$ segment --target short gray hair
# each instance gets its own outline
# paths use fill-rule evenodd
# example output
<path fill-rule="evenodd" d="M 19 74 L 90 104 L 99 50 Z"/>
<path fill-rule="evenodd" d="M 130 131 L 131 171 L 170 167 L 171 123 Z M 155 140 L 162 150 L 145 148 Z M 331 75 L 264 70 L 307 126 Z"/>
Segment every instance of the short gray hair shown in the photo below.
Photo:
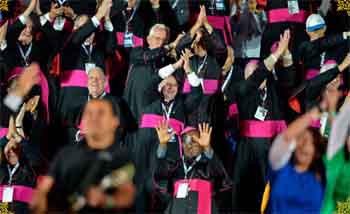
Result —
<path fill-rule="evenodd" d="M 96 66 L 97 67 L 91 68 L 88 72 L 88 76 L 90 76 L 91 71 L 95 71 L 93 70 L 99 71 L 102 75 L 103 76 L 103 80 L 106 81 L 106 76 L 104 72 L 103 68 Z"/>
<path fill-rule="evenodd" d="M 170 36 L 170 28 L 163 24 L 158 23 L 154 25 L 153 25 L 150 30 L 149 32 L 149 36 L 153 36 L 155 35 L 155 31 L 158 30 L 164 30 L 166 32 L 167 36 L 167 42 Z"/>

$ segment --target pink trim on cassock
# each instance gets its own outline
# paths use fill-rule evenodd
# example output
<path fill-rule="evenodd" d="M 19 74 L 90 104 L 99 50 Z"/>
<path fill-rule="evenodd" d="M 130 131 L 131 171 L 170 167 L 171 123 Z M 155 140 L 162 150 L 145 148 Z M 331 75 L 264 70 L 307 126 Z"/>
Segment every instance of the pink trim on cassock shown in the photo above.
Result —
<path fill-rule="evenodd" d="M 47 118 L 47 122 L 49 122 L 49 115 L 50 117 L 49 110 L 49 89 L 48 82 L 46 78 L 46 77 L 40 69 L 39 73 L 40 81 L 39 83 L 41 88 L 41 101 L 45 109 L 46 116 Z M 23 72 L 24 68 L 22 67 L 14 67 L 9 73 L 6 79 L 7 81 L 12 79 L 17 76 L 18 76 Z"/>
<path fill-rule="evenodd" d="M 207 17 L 209 24 L 210 24 L 214 27 L 213 28 L 221 30 L 223 33 L 225 44 L 230 45 L 230 41 L 232 41 L 232 32 L 231 28 L 230 19 L 228 16 L 209 16 Z M 228 38 L 229 37 L 231 38 Z"/>
<path fill-rule="evenodd" d="M 305 23 L 306 19 L 307 19 L 308 13 L 304 10 L 300 10 L 299 13 L 295 14 L 289 14 L 288 8 L 282 8 L 278 9 L 275 9 L 268 11 L 268 22 L 270 23 L 289 22 Z"/>
<path fill-rule="evenodd" d="M 315 78 L 318 74 L 319 76 L 320 70 L 318 69 L 308 69 L 306 73 L 306 75 L 305 79 L 308 80 Z M 326 61 L 325 61 L 324 65 L 337 64 L 336 60 L 328 60 Z"/>
<path fill-rule="evenodd" d="M 228 118 L 234 117 L 234 116 L 238 115 L 238 107 L 236 103 L 234 103 L 229 106 L 229 111 L 227 117 L 228 115 Z"/>
<path fill-rule="evenodd" d="M 240 135 L 244 137 L 261 138 L 270 138 L 274 137 L 280 133 L 287 128 L 286 122 L 283 120 L 267 121 L 247 120 L 242 120 L 244 121 L 240 121 Z"/>
<path fill-rule="evenodd" d="M 143 114 L 141 119 L 140 128 L 156 128 L 161 121 L 162 121 L 167 119 L 163 116 L 162 116 L 155 114 Z M 169 126 L 174 130 L 178 137 L 179 141 L 179 153 L 181 157 L 182 155 L 182 150 L 181 141 L 181 137 L 180 139 L 181 132 L 184 128 L 184 123 L 178 120 L 171 118 L 170 118 L 168 122 Z"/>
<path fill-rule="evenodd" d="M 8 128 L 1 128 L 0 131 L 0 139 L 6 136 L 8 132 Z"/>
<path fill-rule="evenodd" d="M 14 189 L 13 196 L 13 200 L 16 201 L 27 203 L 29 203 L 32 201 L 32 197 L 34 190 L 33 188 L 19 185 L 12 185 L 11 187 L 15 188 Z M 0 187 L 0 198 L 2 199 L 4 189 L 8 186 L 3 185 L 1 186 Z"/>
<path fill-rule="evenodd" d="M 143 39 L 137 36 L 133 35 L 133 43 L 134 45 L 133 44 L 134 49 L 136 47 L 143 47 Z M 124 44 L 124 34 L 126 33 L 122 32 L 117 32 L 116 35 L 117 39 L 117 43 L 118 45 L 123 46 Z"/>
<path fill-rule="evenodd" d="M 215 93 L 218 89 L 219 85 L 219 81 L 217 80 L 212 80 L 206 79 L 208 80 L 204 80 L 204 89 L 203 93 L 206 95 L 210 95 Z M 191 91 L 191 84 L 190 86 L 189 82 L 187 78 L 184 83 L 183 89 L 183 93 L 190 93 Z"/>
<path fill-rule="evenodd" d="M 197 213 L 200 214 L 211 214 L 212 210 L 211 211 L 212 203 L 212 184 L 208 181 L 200 179 L 192 179 L 188 180 L 178 180 L 174 185 L 174 189 L 175 189 L 174 193 L 174 197 L 176 197 L 179 187 L 182 183 L 188 183 L 190 191 L 194 191 L 198 192 L 198 208 Z"/>
<path fill-rule="evenodd" d="M 76 87 L 87 88 L 88 82 L 88 76 L 84 70 L 74 69 L 76 70 L 67 70 L 63 72 L 62 71 L 61 80 L 61 87 Z M 107 81 L 106 88 L 105 86 L 105 90 L 108 94 L 110 91 L 109 81 L 109 76 L 107 75 L 106 77 Z"/>

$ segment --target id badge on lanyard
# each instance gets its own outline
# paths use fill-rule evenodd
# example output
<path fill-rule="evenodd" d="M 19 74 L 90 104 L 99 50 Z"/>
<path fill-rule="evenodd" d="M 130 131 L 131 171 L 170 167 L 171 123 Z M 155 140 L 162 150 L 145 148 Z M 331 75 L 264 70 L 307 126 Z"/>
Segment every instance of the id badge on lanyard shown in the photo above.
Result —
<path fill-rule="evenodd" d="M 288 10 L 289 14 L 295 14 L 299 13 L 300 9 L 299 11 L 299 7 L 298 0 L 288 0 Z"/>
<path fill-rule="evenodd" d="M 217 10 L 221 10 L 219 11 L 225 10 L 224 0 L 216 0 L 216 1 L 215 5 Z"/>
<path fill-rule="evenodd" d="M 2 202 L 6 203 L 13 202 L 14 189 L 12 185 L 11 187 L 12 183 L 13 175 L 14 175 L 19 167 L 19 163 L 18 162 L 12 170 L 11 170 L 9 166 L 7 166 L 8 168 L 9 177 L 8 186 L 6 186 L 3 190 L 2 198 Z"/>
<path fill-rule="evenodd" d="M 186 198 L 188 194 L 189 190 L 189 184 L 187 183 L 181 183 L 178 188 L 177 195 L 176 193 L 176 198 Z"/>
<path fill-rule="evenodd" d="M 257 109 L 254 117 L 259 120 L 262 121 L 264 121 L 267 115 L 268 111 L 267 109 L 261 106 L 257 106 L 259 107 Z"/>
<path fill-rule="evenodd" d="M 124 46 L 125 48 L 129 48 L 134 46 L 133 37 L 133 33 L 131 32 L 126 31 L 124 34 Z"/>

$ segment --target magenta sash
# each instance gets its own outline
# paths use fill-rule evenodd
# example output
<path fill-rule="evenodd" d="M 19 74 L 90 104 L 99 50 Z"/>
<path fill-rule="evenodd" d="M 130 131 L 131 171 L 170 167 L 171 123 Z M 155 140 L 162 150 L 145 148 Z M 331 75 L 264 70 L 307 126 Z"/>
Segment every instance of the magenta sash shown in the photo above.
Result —
<path fill-rule="evenodd" d="M 27 203 L 29 203 L 32 201 L 32 197 L 34 190 L 33 188 L 19 185 L 13 185 L 12 188 L 14 188 L 13 196 L 13 200 L 16 201 Z M 2 198 L 4 189 L 8 186 L 0 186 L 0 198 Z"/>
<path fill-rule="evenodd" d="M 203 94 L 208 95 L 214 94 L 218 89 L 219 83 L 219 81 L 217 80 L 211 80 L 207 79 L 209 80 L 204 80 L 204 87 Z M 184 83 L 183 92 L 183 93 L 187 93 L 191 92 L 191 84 L 190 86 L 189 82 L 187 78 Z"/>
<path fill-rule="evenodd" d="M 304 10 L 300 10 L 299 13 L 295 14 L 290 14 L 288 10 L 288 8 L 281 8 L 279 9 L 275 9 L 268 11 L 268 22 L 271 23 L 288 22 L 305 23 L 308 13 Z"/>
<path fill-rule="evenodd" d="M 133 48 L 138 47 L 143 47 L 143 39 L 134 35 L 133 36 Z M 122 32 L 117 32 L 117 41 L 118 45 L 123 46 L 124 44 L 124 34 L 126 33 Z"/>
<path fill-rule="evenodd" d="M 200 214 L 211 214 L 212 198 L 212 184 L 208 181 L 200 179 L 192 179 L 188 180 L 177 180 L 174 186 L 175 191 L 174 192 L 174 197 L 176 197 L 180 185 L 186 182 L 189 186 L 190 191 L 194 191 L 198 192 L 198 208 L 197 213 Z"/>
<path fill-rule="evenodd" d="M 62 71 L 61 80 L 61 87 L 76 87 L 87 88 L 88 82 L 88 76 L 84 70 L 80 70 L 76 69 L 77 70 L 67 70 L 63 72 Z M 108 94 L 110 91 L 109 80 L 108 82 L 109 77 L 107 76 L 106 75 L 107 83 L 105 89 L 105 90 Z"/>
<path fill-rule="evenodd" d="M 232 33 L 230 21 L 230 18 L 227 16 L 208 16 L 207 18 L 209 23 L 216 29 L 218 29 L 222 31 L 224 36 L 225 44 L 230 45 L 230 42 L 228 41 L 232 41 L 232 38 L 227 38 L 228 36 L 231 37 Z"/>
<path fill-rule="evenodd" d="M 39 82 L 41 89 L 41 101 L 45 109 L 46 116 L 47 118 L 47 122 L 49 122 L 49 115 L 50 117 L 49 110 L 49 89 L 48 82 L 45 75 L 43 74 L 41 70 L 39 72 L 40 82 Z M 10 71 L 6 79 L 9 80 L 10 80 L 15 77 L 20 75 L 23 71 L 24 68 L 22 67 L 16 67 Z"/>
<path fill-rule="evenodd" d="M 155 114 L 143 114 L 141 119 L 140 128 L 156 128 L 161 121 L 165 120 L 167 119 L 163 116 L 162 116 Z M 172 129 L 175 131 L 177 135 L 180 135 L 182 131 L 184 128 L 184 123 L 178 120 L 171 118 L 170 118 L 168 122 Z"/>
<path fill-rule="evenodd" d="M 155 114 L 143 114 L 141 119 L 140 128 L 156 128 L 161 121 L 165 120 L 167 119 L 163 116 L 162 116 Z M 168 122 L 169 125 L 174 131 L 177 135 L 178 137 L 179 149 L 179 153 L 181 157 L 182 155 L 182 151 L 181 140 L 180 136 L 182 131 L 184 128 L 184 123 L 178 120 L 171 118 L 170 118 Z"/>
<path fill-rule="evenodd" d="M 247 120 L 243 120 L 245 121 L 240 121 L 240 134 L 242 137 L 263 138 L 273 138 L 287 128 L 286 122 L 284 120 L 280 120 L 272 121 L 273 120 L 267 121 Z"/>
<path fill-rule="evenodd" d="M 8 132 L 8 128 L 1 128 L 0 131 L 0 139 L 6 136 Z"/>
<path fill-rule="evenodd" d="M 305 79 L 308 80 L 312 79 L 317 76 L 320 72 L 320 70 L 318 69 L 308 69 L 306 73 L 306 75 Z M 325 61 L 324 65 L 336 64 L 338 63 L 334 60 L 329 60 Z"/>

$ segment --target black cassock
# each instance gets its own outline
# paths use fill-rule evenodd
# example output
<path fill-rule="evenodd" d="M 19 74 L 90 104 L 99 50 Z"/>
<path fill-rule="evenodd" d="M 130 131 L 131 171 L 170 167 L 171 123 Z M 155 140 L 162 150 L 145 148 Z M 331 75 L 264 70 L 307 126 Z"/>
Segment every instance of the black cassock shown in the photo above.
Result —
<path fill-rule="evenodd" d="M 82 194 L 90 187 L 94 185 L 100 184 L 103 177 L 109 174 L 114 170 L 118 169 L 131 162 L 130 159 L 130 155 L 122 146 L 121 142 L 117 141 L 114 144 L 107 148 L 102 150 L 96 150 L 89 148 L 85 141 L 79 144 L 66 146 L 57 155 L 51 165 L 48 175 L 54 178 L 55 184 L 51 192 L 51 197 L 49 201 L 50 209 L 54 212 L 67 212 L 70 208 L 69 198 L 77 194 Z M 83 213 L 103 213 L 109 210 L 96 209 L 86 206 L 80 211 Z M 111 158 L 105 158 L 107 153 Z"/>
<path fill-rule="evenodd" d="M 239 120 L 240 138 L 237 146 L 232 177 L 235 185 L 233 192 L 233 208 L 238 211 L 259 212 L 263 192 L 265 187 L 267 176 L 267 157 L 270 144 L 275 136 L 286 128 L 286 123 L 284 119 L 285 107 L 287 104 L 287 96 L 283 93 L 290 90 L 287 89 L 292 86 L 295 73 L 294 66 L 290 66 L 282 69 L 276 69 L 276 75 L 279 80 L 275 80 L 273 75 L 267 69 L 263 63 L 259 63 L 257 70 L 246 80 L 243 80 L 233 87 L 229 88 L 226 93 L 230 97 L 236 97 L 239 115 Z M 266 90 L 260 90 L 259 87 L 265 79 L 267 79 Z"/>
<path fill-rule="evenodd" d="M 322 66 L 333 64 L 340 64 L 345 57 L 348 48 L 346 47 L 347 43 L 342 34 L 338 34 L 336 35 L 328 36 L 312 41 L 306 41 L 301 44 L 299 48 L 299 52 L 300 60 L 303 65 L 305 75 L 305 79 L 310 79 L 318 75 L 320 70 Z"/>
<path fill-rule="evenodd" d="M 182 156 L 172 157 L 167 149 L 165 157 L 161 157 L 157 156 L 156 164 L 156 168 L 154 176 L 154 184 L 156 189 L 163 199 L 168 204 L 165 213 L 203 214 L 218 213 L 217 206 L 221 202 L 220 193 L 229 190 L 232 186 L 232 182 L 225 170 L 221 162 L 214 153 L 211 158 L 207 157 L 205 153 L 202 153 L 198 159 L 198 157 L 189 159 L 185 158 L 183 163 Z M 183 184 L 188 185 L 189 189 L 188 194 L 184 197 L 178 197 L 179 192 Z M 193 167 L 187 174 L 187 179 L 185 179 L 184 162 L 188 168 Z"/>
<path fill-rule="evenodd" d="M 166 50 L 163 48 L 150 49 L 148 48 L 136 48 L 132 50 L 131 55 L 129 72 L 123 97 L 129 106 L 132 113 L 135 121 L 137 122 L 141 119 L 142 110 L 147 106 L 153 102 L 158 99 L 158 85 L 162 79 L 158 76 L 158 69 L 166 65 L 167 65 L 166 58 Z"/>
<path fill-rule="evenodd" d="M 297 53 L 300 43 L 309 39 L 305 31 L 305 23 L 308 16 L 309 6 L 310 6 L 309 1 L 300 0 L 292 1 L 297 3 L 290 4 L 294 9 L 288 10 L 288 1 L 282 1 L 268 0 L 267 5 L 265 9 L 268 19 L 268 23 L 262 36 L 260 56 L 265 59 L 270 54 L 271 46 L 280 39 L 280 35 L 287 29 L 291 29 L 291 38 L 290 47 L 294 60 L 298 59 Z"/>
<path fill-rule="evenodd" d="M 57 111 L 59 115 L 58 121 L 62 124 L 68 124 L 74 122 L 74 118 L 72 118 L 70 112 L 77 107 L 81 104 L 73 102 L 77 99 L 88 96 L 87 81 L 88 77 L 85 69 L 86 63 L 93 63 L 97 66 L 105 70 L 105 59 L 108 54 L 113 54 L 116 47 L 114 32 L 110 32 L 106 30 L 98 33 L 98 29 L 94 25 L 90 18 L 87 23 L 81 27 L 78 31 L 72 33 L 72 35 L 68 37 L 67 43 L 61 55 L 62 60 L 61 87 L 57 105 Z M 83 45 L 85 41 L 93 32 L 96 32 L 95 39 L 96 42 L 92 46 L 88 45 Z"/>
<path fill-rule="evenodd" d="M 137 184 L 145 187 L 147 192 L 152 192 L 152 184 L 151 176 L 154 171 L 155 152 L 157 147 L 158 136 L 155 129 L 162 120 L 166 120 L 169 116 L 168 122 L 170 127 L 176 134 L 169 143 L 169 152 L 171 152 L 172 156 L 178 156 L 180 151 L 179 142 L 179 137 L 186 124 L 186 117 L 187 113 L 191 112 L 196 108 L 198 103 L 202 97 L 198 88 L 193 88 L 192 94 L 184 95 L 178 95 L 171 103 L 165 103 L 162 98 L 158 99 L 148 106 L 144 108 L 139 124 L 139 130 L 135 134 L 136 140 L 133 141 L 135 154 L 135 159 L 138 167 L 137 178 Z"/>

